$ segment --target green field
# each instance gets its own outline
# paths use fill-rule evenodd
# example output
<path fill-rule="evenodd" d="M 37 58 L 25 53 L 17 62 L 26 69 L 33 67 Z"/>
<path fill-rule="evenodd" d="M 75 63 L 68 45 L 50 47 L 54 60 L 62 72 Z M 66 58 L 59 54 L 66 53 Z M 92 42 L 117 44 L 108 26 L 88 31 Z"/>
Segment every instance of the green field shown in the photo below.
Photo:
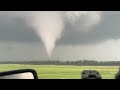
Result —
<path fill-rule="evenodd" d="M 40 65 L 7 65 L 3 64 L 3 66 L 1 63 L 0 68 L 0 72 L 5 71 L 11 70 L 22 69 L 35 69 L 37 72 L 40 80 L 41 79 L 63 79 L 61 78 L 70 79 L 80 79 L 81 77 L 81 72 L 84 70 L 98 70 L 104 79 L 114 79 L 114 77 L 119 68 L 120 67 L 106 66 L 102 67 L 104 66 L 99 67 L 101 66 L 59 66 L 49 65 L 51 66 L 43 65 L 44 66 Z"/>

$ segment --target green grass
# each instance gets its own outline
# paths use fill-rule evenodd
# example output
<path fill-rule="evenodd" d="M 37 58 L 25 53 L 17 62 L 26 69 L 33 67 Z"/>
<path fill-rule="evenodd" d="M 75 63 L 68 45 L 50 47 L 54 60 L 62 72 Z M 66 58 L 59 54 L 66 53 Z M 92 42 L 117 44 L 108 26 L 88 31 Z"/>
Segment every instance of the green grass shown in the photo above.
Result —
<path fill-rule="evenodd" d="M 81 72 L 84 70 L 95 70 L 99 71 L 103 78 L 106 79 L 114 79 L 115 75 L 118 70 L 119 67 L 109 66 L 103 66 L 105 67 L 101 66 L 63 66 L 45 65 L 41 66 L 43 65 L 7 65 L 3 64 L 3 66 L 1 63 L 0 68 L 0 72 L 5 71 L 11 70 L 24 69 L 35 69 L 37 72 L 40 80 L 41 79 L 63 79 L 61 78 L 70 79 L 80 79 L 81 77 Z"/>

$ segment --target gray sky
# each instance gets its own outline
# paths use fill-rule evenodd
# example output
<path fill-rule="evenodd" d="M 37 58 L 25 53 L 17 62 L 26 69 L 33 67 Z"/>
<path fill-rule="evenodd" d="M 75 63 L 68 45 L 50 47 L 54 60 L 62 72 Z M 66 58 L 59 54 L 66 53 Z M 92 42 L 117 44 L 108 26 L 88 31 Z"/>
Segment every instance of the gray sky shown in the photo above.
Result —
<path fill-rule="evenodd" d="M 75 24 L 77 25 L 72 26 L 68 23 L 67 22 L 64 29 L 66 29 L 62 35 L 62 37 L 58 42 L 57 40 L 57 45 L 55 48 L 51 59 L 56 60 L 83 60 L 87 59 L 92 60 L 120 60 L 120 13 L 119 11 L 115 11 L 107 12 L 104 11 L 102 17 L 102 22 L 98 25 L 95 27 L 91 29 L 94 29 L 86 33 L 81 32 L 77 32 L 79 25 Z M 18 15 L 22 16 L 26 15 L 24 13 L 26 12 L 20 13 L 18 11 L 16 12 L 2 12 L 1 10 L 0 15 L 0 60 L 4 61 L 11 60 L 17 61 L 37 60 L 47 60 L 49 59 L 46 53 L 45 48 L 42 42 L 38 37 L 32 28 L 27 25 L 24 20 L 16 16 Z M 14 17 L 9 17 L 12 16 Z"/>

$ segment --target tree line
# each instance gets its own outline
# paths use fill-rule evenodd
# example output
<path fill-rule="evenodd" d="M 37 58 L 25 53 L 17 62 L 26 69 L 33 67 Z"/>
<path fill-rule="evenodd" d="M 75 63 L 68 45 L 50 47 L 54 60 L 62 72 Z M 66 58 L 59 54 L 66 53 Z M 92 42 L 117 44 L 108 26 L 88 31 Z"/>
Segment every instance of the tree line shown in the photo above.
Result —
<path fill-rule="evenodd" d="M 120 61 L 97 61 L 85 60 L 71 61 L 64 61 L 56 60 L 58 61 L 53 61 L 47 60 L 49 61 L 29 61 L 15 62 L 10 61 L 8 62 L 1 62 L 0 64 L 23 64 L 36 65 L 70 65 L 83 66 L 120 66 Z"/>

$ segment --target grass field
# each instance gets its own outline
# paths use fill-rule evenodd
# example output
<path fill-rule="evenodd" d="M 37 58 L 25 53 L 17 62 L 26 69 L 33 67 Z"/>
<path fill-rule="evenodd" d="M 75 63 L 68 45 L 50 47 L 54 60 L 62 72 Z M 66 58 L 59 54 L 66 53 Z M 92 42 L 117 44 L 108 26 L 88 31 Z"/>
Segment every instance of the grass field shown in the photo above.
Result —
<path fill-rule="evenodd" d="M 104 79 L 114 79 L 114 77 L 119 68 L 120 67 L 116 67 L 110 66 L 111 67 L 106 66 L 102 67 L 104 66 L 99 67 L 101 66 L 59 66 L 49 65 L 51 66 L 43 65 L 44 66 L 40 65 L 4 65 L 6 64 L 2 65 L 1 63 L 0 68 L 0 72 L 5 71 L 11 70 L 22 69 L 35 69 L 37 72 L 40 80 L 41 79 L 63 79 L 61 78 L 70 79 L 80 79 L 81 77 L 81 72 L 84 70 L 95 70 L 99 71 L 103 78 Z"/>

